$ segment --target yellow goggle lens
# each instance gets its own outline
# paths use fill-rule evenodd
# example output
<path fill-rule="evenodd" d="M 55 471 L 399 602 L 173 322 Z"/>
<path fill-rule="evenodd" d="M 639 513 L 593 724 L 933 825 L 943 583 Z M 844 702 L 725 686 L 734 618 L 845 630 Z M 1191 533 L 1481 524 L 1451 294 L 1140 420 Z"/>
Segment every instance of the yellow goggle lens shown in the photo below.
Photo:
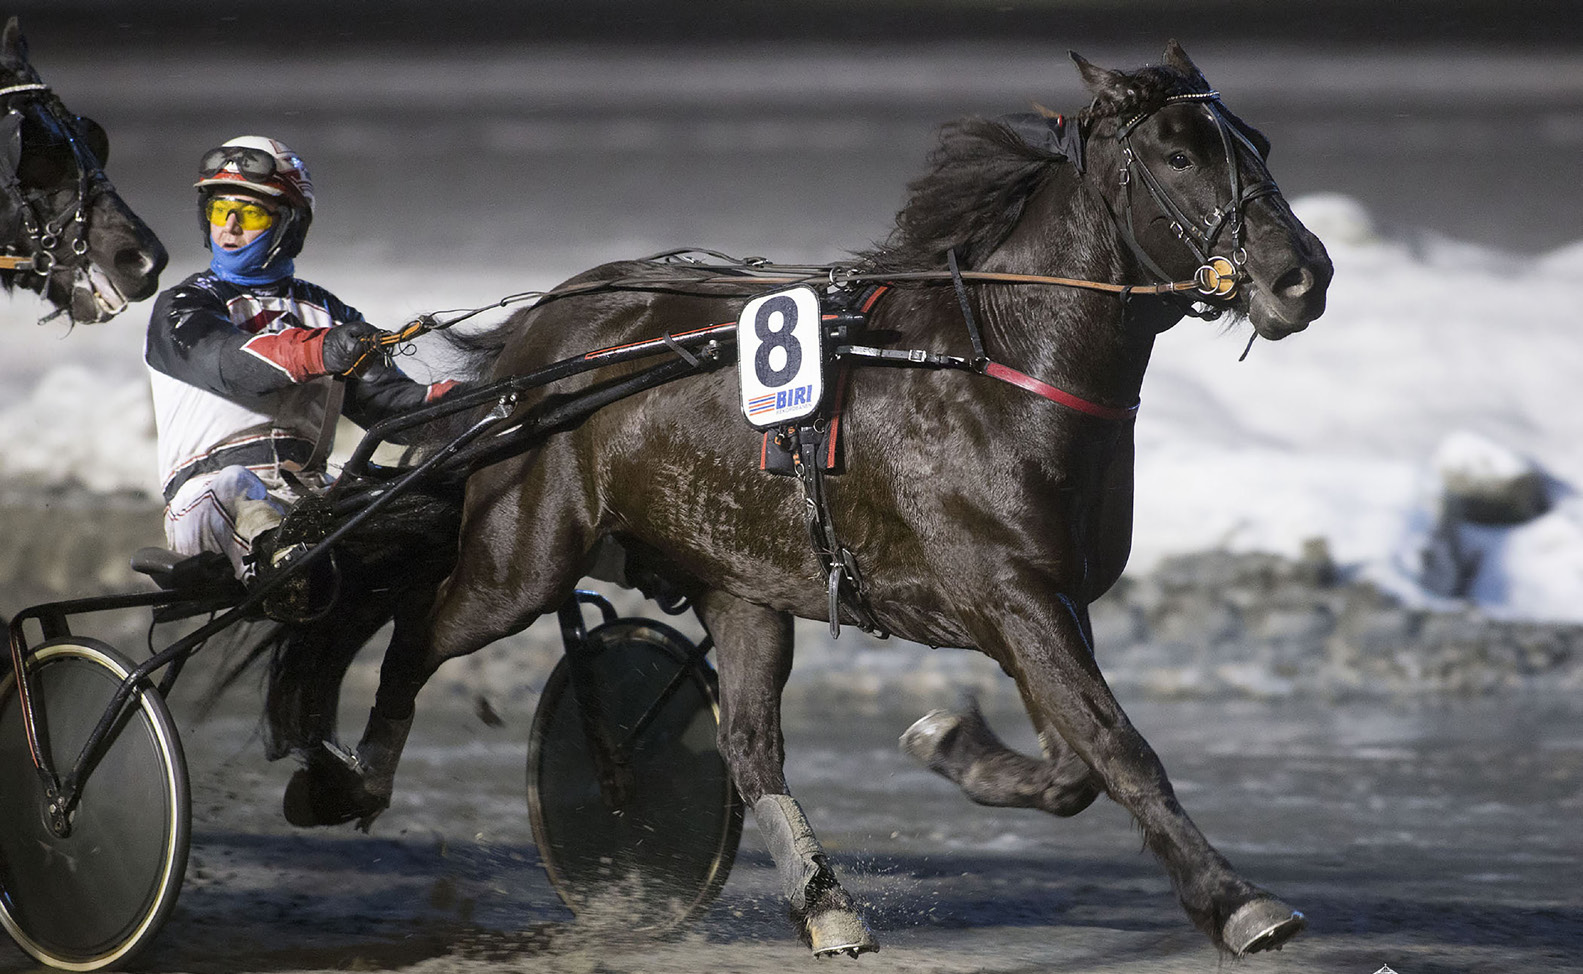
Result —
<path fill-rule="evenodd" d="M 215 226 L 225 226 L 233 214 L 237 217 L 242 230 L 247 231 L 263 230 L 272 226 L 274 218 L 270 212 L 258 204 L 226 199 L 216 199 L 209 202 L 207 212 L 209 222 Z"/>

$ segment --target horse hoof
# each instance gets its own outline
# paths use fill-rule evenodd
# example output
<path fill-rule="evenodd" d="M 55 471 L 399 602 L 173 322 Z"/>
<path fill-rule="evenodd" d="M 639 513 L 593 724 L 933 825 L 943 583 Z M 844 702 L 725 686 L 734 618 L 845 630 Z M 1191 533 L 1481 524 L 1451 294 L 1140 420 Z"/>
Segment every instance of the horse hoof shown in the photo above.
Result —
<path fill-rule="evenodd" d="M 1228 919 L 1223 929 L 1223 939 L 1226 947 L 1238 957 L 1269 949 L 1277 949 L 1304 929 L 1306 922 L 1304 915 L 1276 898 L 1255 899 L 1242 906 Z"/>
<path fill-rule="evenodd" d="M 852 911 L 843 909 L 829 909 L 810 917 L 805 922 L 814 956 L 820 959 L 841 954 L 851 957 L 879 950 L 879 945 L 861 916 Z"/>
<path fill-rule="evenodd" d="M 943 763 L 942 752 L 947 744 L 961 728 L 964 719 L 961 714 L 946 709 L 939 709 L 930 712 L 917 720 L 900 737 L 900 746 L 902 751 L 934 770 L 939 770 Z"/>
<path fill-rule="evenodd" d="M 362 780 L 355 771 L 336 762 L 316 762 L 295 772 L 288 783 L 283 797 L 282 808 L 286 820 L 293 826 L 306 828 L 339 825 L 356 820 L 360 829 L 366 832 L 369 824 L 389 805 L 388 800 L 371 794 L 364 789 Z"/>

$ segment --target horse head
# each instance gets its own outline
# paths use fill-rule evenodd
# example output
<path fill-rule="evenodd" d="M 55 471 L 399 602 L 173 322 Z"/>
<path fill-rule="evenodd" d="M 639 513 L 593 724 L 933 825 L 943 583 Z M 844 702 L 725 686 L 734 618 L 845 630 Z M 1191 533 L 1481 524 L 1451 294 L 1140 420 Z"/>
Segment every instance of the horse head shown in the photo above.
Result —
<path fill-rule="evenodd" d="M 107 321 L 133 301 L 146 298 L 158 289 L 158 277 L 169 258 L 154 232 L 122 201 L 102 171 L 109 149 L 104 130 L 90 119 L 70 113 L 28 62 L 26 43 L 13 16 L 0 36 L 0 205 L 0 246 L 11 259 L 0 272 L 0 281 L 8 290 L 16 285 L 40 294 L 75 323 Z"/>
<path fill-rule="evenodd" d="M 1267 169 L 1268 139 L 1228 110 L 1177 41 L 1168 43 L 1163 64 L 1129 72 L 1103 69 L 1071 54 L 1094 100 L 1080 117 L 1091 184 L 1105 200 L 1120 236 L 1139 264 L 1163 282 L 1197 278 L 1210 312 L 1228 310 L 1247 317 L 1260 337 L 1276 340 L 1302 330 L 1322 314 L 1333 269 L 1323 244 L 1295 217 Z"/>

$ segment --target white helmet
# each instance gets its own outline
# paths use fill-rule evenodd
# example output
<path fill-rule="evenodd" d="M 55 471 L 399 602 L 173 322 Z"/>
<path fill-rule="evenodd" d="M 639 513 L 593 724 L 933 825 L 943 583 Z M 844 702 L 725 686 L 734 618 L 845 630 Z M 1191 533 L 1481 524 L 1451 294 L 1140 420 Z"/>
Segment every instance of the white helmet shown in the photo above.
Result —
<path fill-rule="evenodd" d="M 314 208 L 314 192 L 310 176 L 301 158 L 288 146 L 274 139 L 256 136 L 243 136 L 230 140 L 206 153 L 200 163 L 200 180 L 194 184 L 196 188 L 214 187 L 249 190 L 280 199 L 288 205 L 303 208 L 311 215 Z"/>

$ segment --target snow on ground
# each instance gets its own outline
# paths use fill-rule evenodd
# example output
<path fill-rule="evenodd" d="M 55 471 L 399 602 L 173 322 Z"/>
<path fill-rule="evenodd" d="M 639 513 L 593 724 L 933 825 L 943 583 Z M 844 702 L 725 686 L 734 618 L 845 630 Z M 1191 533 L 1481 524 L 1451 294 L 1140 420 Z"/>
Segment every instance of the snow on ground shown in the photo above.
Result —
<path fill-rule="evenodd" d="M 1215 548 L 1297 554 L 1306 540 L 1324 537 L 1337 561 L 1416 603 L 1435 601 L 1413 579 L 1438 510 L 1434 457 L 1447 437 L 1472 433 L 1531 459 L 1550 476 L 1551 510 L 1528 524 L 1507 528 L 1464 528 L 1463 545 L 1483 555 L 1471 595 L 1492 616 L 1583 622 L 1583 455 L 1574 446 L 1583 440 L 1583 343 L 1575 308 L 1576 281 L 1583 276 L 1583 242 L 1530 260 L 1435 237 L 1383 237 L 1357 203 L 1340 196 L 1309 196 L 1293 206 L 1329 248 L 1337 268 L 1326 314 L 1307 331 L 1278 343 L 1256 342 L 1247 361 L 1237 363 L 1248 330 L 1187 321 L 1160 339 L 1143 393 L 1133 568 L 1145 570 L 1169 554 Z M 0 480 L 55 484 L 73 480 L 95 490 L 151 493 L 155 478 L 152 419 L 140 366 L 144 303 L 111 324 L 67 330 L 59 324 L 36 326 L 37 302 L 16 296 L 0 312 Z M 373 320 L 394 325 L 423 310 L 474 306 L 511 293 L 555 283 L 580 267 L 507 268 L 426 274 L 387 265 L 374 269 L 316 254 L 311 278 L 345 295 Z M 177 263 L 166 274 L 167 284 L 198 268 Z"/>
<path fill-rule="evenodd" d="M 1432 461 L 1443 440 L 1460 432 L 1475 433 L 1528 457 L 1551 476 L 1551 512 L 1519 528 L 1481 529 L 1466 542 L 1487 552 L 1473 594 L 1491 614 L 1550 620 L 1583 621 L 1583 502 L 1571 485 L 1583 483 L 1583 391 L 1583 342 L 1571 293 L 1583 268 L 1583 246 L 1574 246 L 1528 261 L 1440 239 L 1393 240 L 1380 238 L 1355 203 L 1340 197 L 1308 197 L 1294 204 L 1299 214 L 1326 243 L 1337 268 L 1325 315 L 1306 332 L 1278 343 L 1256 342 L 1246 362 L 1236 363 L 1247 329 L 1225 333 L 1184 323 L 1160 341 L 1145 385 L 1139 427 L 1138 504 L 1133 565 L 1141 568 L 1170 553 L 1215 547 L 1297 554 L 1305 538 L 1324 537 L 1335 558 L 1405 596 L 1420 596 L 1409 574 L 1436 518 L 1438 485 Z"/>

